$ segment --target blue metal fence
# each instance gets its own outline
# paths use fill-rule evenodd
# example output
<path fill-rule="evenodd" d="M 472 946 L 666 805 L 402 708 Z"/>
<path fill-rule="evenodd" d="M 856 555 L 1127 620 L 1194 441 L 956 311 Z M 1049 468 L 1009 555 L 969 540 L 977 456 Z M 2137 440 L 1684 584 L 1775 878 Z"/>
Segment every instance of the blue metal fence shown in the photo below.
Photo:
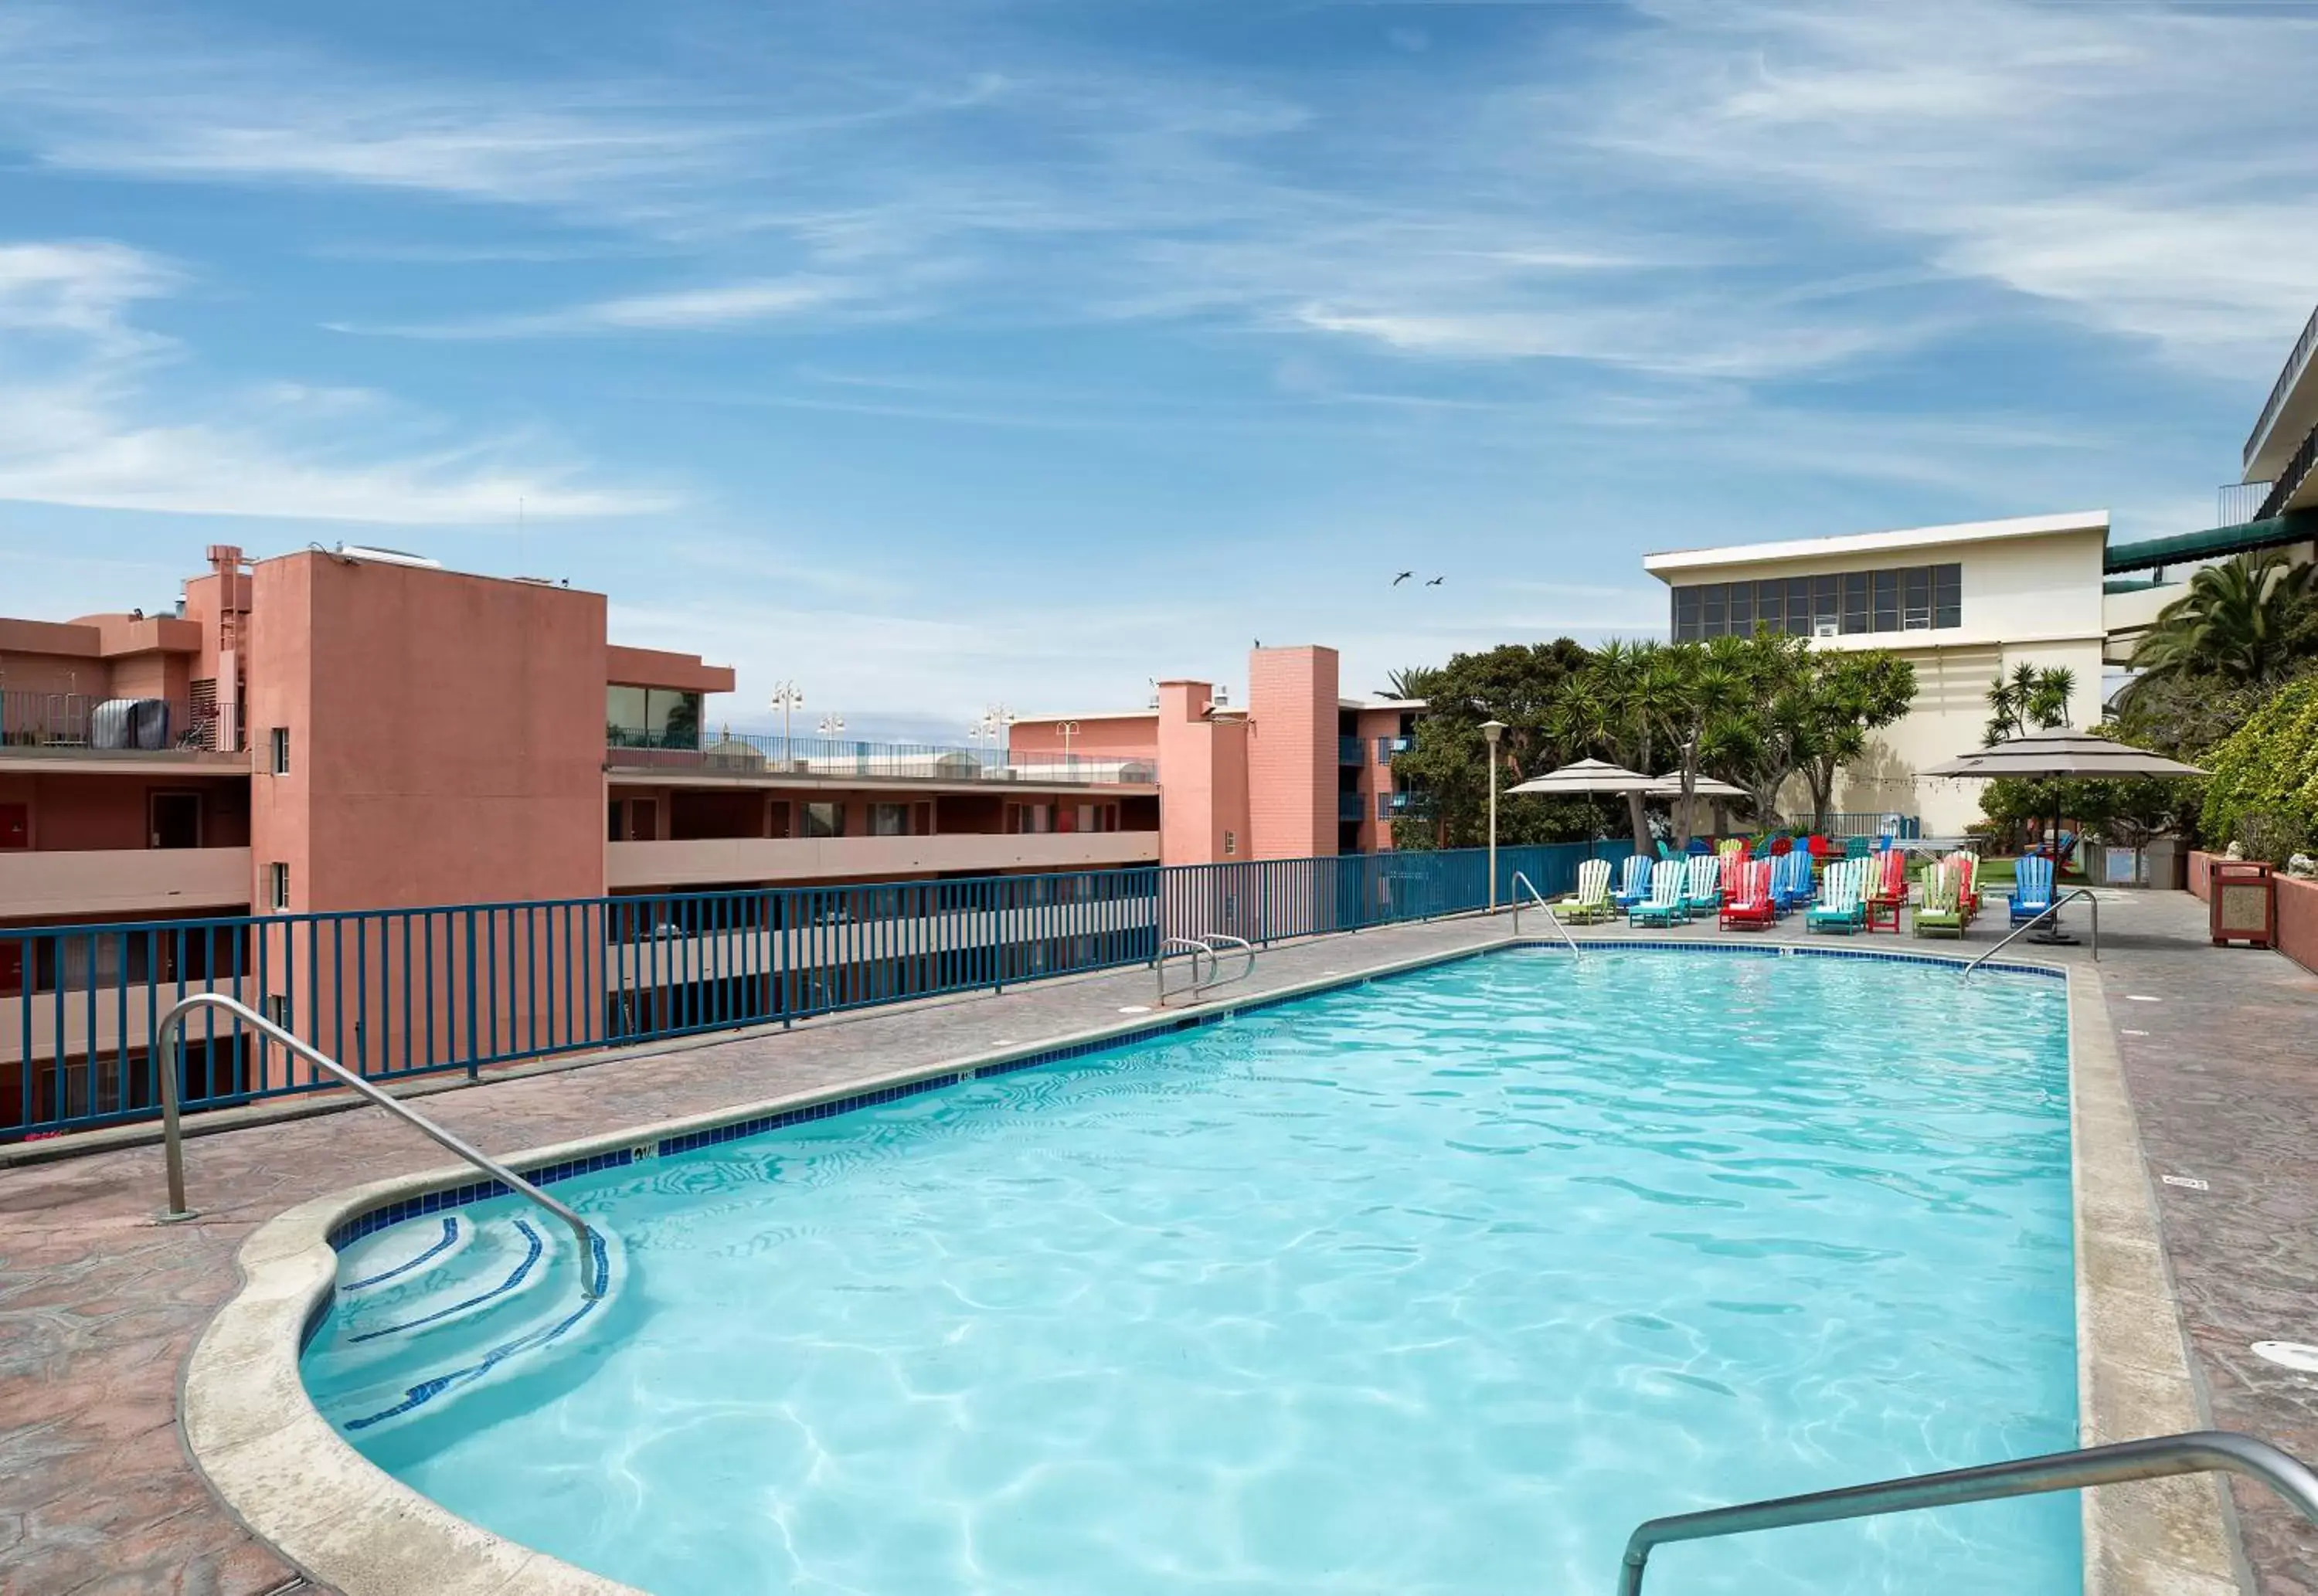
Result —
<path fill-rule="evenodd" d="M 0 1142 L 135 1119 L 158 1112 L 151 1041 L 158 1016 L 186 992 L 210 989 L 238 997 L 361 1074 L 377 1080 L 463 1069 L 761 1024 L 1150 961 L 1162 937 L 1221 932 L 1263 943 L 1479 909 L 1489 900 L 1486 851 L 1453 850 L 894 883 L 0 930 Z M 212 1108 L 328 1085 L 283 1049 L 220 1025 L 212 1009 L 193 1022 L 175 1068 L 188 1108 Z M 1501 848 L 1497 900 L 1509 901 L 1515 870 L 1550 894 L 1569 891 L 1583 859 L 1630 851 L 1619 844 Z"/>
<path fill-rule="evenodd" d="M 741 733 L 699 734 L 689 729 L 663 736 L 606 727 L 606 764 L 617 770 L 706 770 L 733 774 L 961 782 L 1033 781 L 1111 785 L 1146 785 L 1155 781 L 1155 767 L 1152 760 L 1055 752 L 1016 752 L 1004 748 L 879 742 L 818 737 L 786 737 Z"/>

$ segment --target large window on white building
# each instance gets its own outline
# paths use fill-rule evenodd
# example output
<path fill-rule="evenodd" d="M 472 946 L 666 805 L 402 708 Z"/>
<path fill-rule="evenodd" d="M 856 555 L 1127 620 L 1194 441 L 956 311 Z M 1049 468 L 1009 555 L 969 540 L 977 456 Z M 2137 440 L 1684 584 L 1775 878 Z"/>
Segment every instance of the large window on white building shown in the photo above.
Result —
<path fill-rule="evenodd" d="M 1831 636 L 1952 629 L 1961 626 L 1961 563 L 1950 563 L 1801 577 L 1679 586 L 1672 588 L 1672 637 L 1677 641 L 1752 635 L 1758 627 L 1795 636 Z"/>

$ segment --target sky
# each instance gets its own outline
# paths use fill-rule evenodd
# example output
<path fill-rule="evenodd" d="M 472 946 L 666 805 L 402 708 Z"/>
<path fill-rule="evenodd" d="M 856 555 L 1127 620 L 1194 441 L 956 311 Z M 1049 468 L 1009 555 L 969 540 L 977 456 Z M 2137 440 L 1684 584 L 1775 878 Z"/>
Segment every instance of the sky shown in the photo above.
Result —
<path fill-rule="evenodd" d="M 415 550 L 463 570 L 546 576 L 609 594 L 614 641 L 699 652 L 740 672 L 711 717 L 759 728 L 780 680 L 857 734 L 957 738 L 984 708 L 1077 712 L 1140 704 L 1155 677 L 1242 683 L 1252 641 L 1336 646 L 1349 692 L 1382 689 L 1387 671 L 1505 641 L 1663 633 L 1665 591 L 1639 569 L 1646 550 L 2108 507 L 2120 540 L 2201 528 L 2318 290 L 2318 8 L 2292 5 L 1620 4 L 701 3 L 41 4 L 0 7 L 0 614 L 49 618 L 168 603 L 213 542 L 265 555 L 344 541 Z"/>

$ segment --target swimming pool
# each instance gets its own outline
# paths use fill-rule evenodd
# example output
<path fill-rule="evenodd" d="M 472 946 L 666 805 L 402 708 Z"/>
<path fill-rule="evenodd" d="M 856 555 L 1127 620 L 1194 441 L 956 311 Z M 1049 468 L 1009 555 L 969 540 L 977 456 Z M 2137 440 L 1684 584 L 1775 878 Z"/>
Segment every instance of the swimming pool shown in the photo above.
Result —
<path fill-rule="evenodd" d="M 392 1224 L 344 1248 L 338 1299 L 303 1359 L 317 1405 L 363 1453 L 459 1515 L 584 1566 L 660 1592 L 1607 1591 L 1631 1524 L 1658 1512 L 2070 1446 L 2077 1420 L 2062 982 L 1857 959 L 1505 951 L 557 1186 L 615 1241 L 608 1298 L 582 1314 L 559 1238 L 504 1199 Z M 1651 1582 L 1673 1592 L 2057 1592 L 2080 1584 L 2076 1503 L 2053 1497 L 1667 1549 Z"/>

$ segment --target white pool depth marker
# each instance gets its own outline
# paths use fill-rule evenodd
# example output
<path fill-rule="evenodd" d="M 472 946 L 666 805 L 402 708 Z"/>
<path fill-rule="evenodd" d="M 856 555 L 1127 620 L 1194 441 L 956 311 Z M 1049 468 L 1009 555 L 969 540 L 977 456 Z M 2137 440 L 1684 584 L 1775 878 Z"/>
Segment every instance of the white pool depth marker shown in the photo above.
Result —
<path fill-rule="evenodd" d="M 2304 1373 L 2318 1374 L 2318 1345 L 2287 1341 L 2267 1340 L 2253 1343 L 2251 1349 L 2256 1355 L 2275 1364 Z"/>

